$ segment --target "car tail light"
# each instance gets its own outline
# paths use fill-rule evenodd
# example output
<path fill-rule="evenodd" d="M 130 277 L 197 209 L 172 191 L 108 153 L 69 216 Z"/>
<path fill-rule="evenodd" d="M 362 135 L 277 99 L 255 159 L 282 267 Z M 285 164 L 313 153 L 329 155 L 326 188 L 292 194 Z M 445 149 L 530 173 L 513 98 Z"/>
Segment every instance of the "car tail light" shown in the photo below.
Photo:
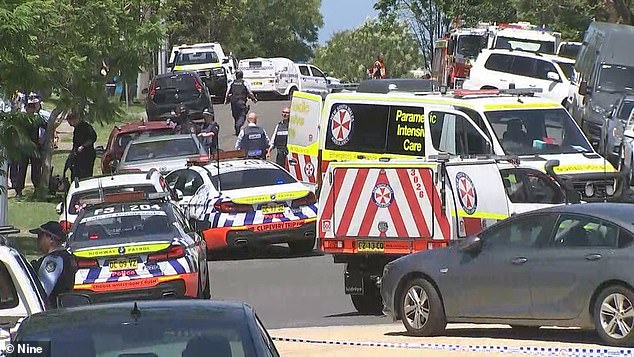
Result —
<path fill-rule="evenodd" d="M 153 261 L 151 262 L 163 261 L 181 258 L 185 256 L 185 248 L 181 245 L 172 245 L 167 251 L 151 254 L 148 257 L 148 262 Z"/>
<path fill-rule="evenodd" d="M 196 88 L 199 93 L 203 93 L 203 89 L 201 85 L 198 81 L 199 80 L 194 80 L 194 84 Z"/>
<path fill-rule="evenodd" d="M 77 267 L 80 268 L 89 268 L 98 267 L 98 261 L 95 259 L 90 259 L 76 258 Z"/>
<path fill-rule="evenodd" d="M 242 204 L 237 204 L 233 202 L 229 201 L 230 202 L 219 202 L 214 205 L 215 209 L 223 213 L 243 213 L 252 211 L 253 209 L 252 205 Z"/>
<path fill-rule="evenodd" d="M 66 221 L 67 220 L 62 220 L 61 222 L 60 220 L 60 225 L 61 229 L 65 232 L 69 232 L 72 226 L 72 222 Z"/>
<path fill-rule="evenodd" d="M 293 200 L 291 204 L 291 207 L 295 208 L 312 204 L 315 204 L 317 200 L 315 194 L 311 191 L 307 196 L 297 199 Z"/>
<path fill-rule="evenodd" d="M 152 100 L 156 94 L 156 83 L 157 82 L 153 81 L 149 90 L 149 96 Z"/>

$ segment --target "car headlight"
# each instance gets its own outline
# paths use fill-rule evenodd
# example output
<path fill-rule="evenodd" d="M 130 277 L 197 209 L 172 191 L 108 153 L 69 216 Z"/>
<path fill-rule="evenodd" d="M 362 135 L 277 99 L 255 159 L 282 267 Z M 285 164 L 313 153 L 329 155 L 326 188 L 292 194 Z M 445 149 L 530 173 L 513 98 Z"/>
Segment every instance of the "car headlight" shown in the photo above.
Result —
<path fill-rule="evenodd" d="M 587 183 L 585 186 L 585 194 L 587 197 L 591 197 L 594 195 L 595 191 L 594 184 L 592 183 Z"/>
<path fill-rule="evenodd" d="M 612 136 L 616 138 L 621 138 L 623 134 L 623 128 L 619 125 L 618 125 L 614 127 L 612 131 Z"/>
<path fill-rule="evenodd" d="M 610 184 L 606 185 L 605 189 L 608 196 L 613 196 L 615 192 L 615 184 L 609 185 Z"/>

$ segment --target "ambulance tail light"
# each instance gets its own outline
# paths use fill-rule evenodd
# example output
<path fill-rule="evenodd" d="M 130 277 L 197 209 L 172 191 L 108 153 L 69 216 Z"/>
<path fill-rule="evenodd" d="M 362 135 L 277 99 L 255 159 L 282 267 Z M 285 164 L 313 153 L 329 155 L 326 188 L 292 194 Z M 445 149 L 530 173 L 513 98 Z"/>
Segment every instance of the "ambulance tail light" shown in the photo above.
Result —
<path fill-rule="evenodd" d="M 147 262 L 154 262 L 171 260 L 181 258 L 185 256 L 185 248 L 181 245 L 173 245 L 166 251 L 165 251 L 148 255 Z"/>
<path fill-rule="evenodd" d="M 61 220 L 60 223 L 61 229 L 65 232 L 69 232 L 72 226 L 72 222 L 65 220 Z"/>
<path fill-rule="evenodd" d="M 215 209 L 223 213 L 244 213 L 252 211 L 253 209 L 252 205 L 244 204 L 237 204 L 233 202 L 230 201 L 226 202 L 219 202 L 214 205 Z"/>
<path fill-rule="evenodd" d="M 76 263 L 78 268 L 88 268 L 99 267 L 98 261 L 95 259 L 90 259 L 76 258 Z"/>
<path fill-rule="evenodd" d="M 317 202 L 316 195 L 312 192 L 309 193 L 309 194 L 301 198 L 293 200 L 291 204 L 292 209 L 293 208 L 297 208 L 301 206 L 304 206 L 314 204 Z"/>

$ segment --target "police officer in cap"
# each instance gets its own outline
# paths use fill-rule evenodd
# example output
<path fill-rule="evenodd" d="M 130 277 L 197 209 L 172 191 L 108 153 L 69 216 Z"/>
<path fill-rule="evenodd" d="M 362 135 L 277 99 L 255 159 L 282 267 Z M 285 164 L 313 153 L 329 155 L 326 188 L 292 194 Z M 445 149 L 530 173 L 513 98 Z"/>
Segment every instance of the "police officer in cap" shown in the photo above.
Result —
<path fill-rule="evenodd" d="M 203 146 L 208 154 L 215 152 L 218 148 L 218 140 L 219 126 L 214 117 L 214 113 L 208 109 L 204 109 L 203 114 L 204 122 L 200 129 L 200 133 L 198 135 L 201 139 Z"/>
<path fill-rule="evenodd" d="M 72 256 L 64 246 L 66 240 L 66 236 L 62 229 L 61 225 L 55 221 L 50 221 L 37 228 L 28 231 L 33 234 L 37 234 L 37 245 L 43 256 L 35 262 L 33 264 L 34 269 L 38 272 L 38 276 L 44 288 L 48 298 L 49 307 L 57 308 L 57 298 L 60 294 L 73 291 L 75 276 L 77 269 L 75 262 Z"/>
<path fill-rule="evenodd" d="M 243 71 L 236 71 L 236 80 L 234 80 L 228 88 L 225 98 L 225 104 L 231 101 L 231 109 L 235 124 L 235 135 L 238 136 L 241 129 L 244 124 L 246 114 L 248 110 L 246 104 L 249 97 L 254 103 L 258 102 L 255 96 L 252 92 L 249 84 L 243 78 Z"/>
<path fill-rule="evenodd" d="M 246 151 L 246 156 L 252 158 L 265 159 L 270 141 L 264 129 L 257 125 L 257 114 L 253 112 L 250 112 L 247 117 L 248 125 L 241 130 L 238 136 L 235 147 L 236 150 L 241 150 Z"/>
<path fill-rule="evenodd" d="M 272 151 L 274 147 L 277 151 L 276 158 L 276 163 L 282 167 L 285 167 L 286 163 L 286 158 L 288 154 L 287 144 L 290 113 L 290 109 L 286 106 L 282 111 L 282 120 L 276 125 L 267 154 L 267 159 L 269 159 Z"/>

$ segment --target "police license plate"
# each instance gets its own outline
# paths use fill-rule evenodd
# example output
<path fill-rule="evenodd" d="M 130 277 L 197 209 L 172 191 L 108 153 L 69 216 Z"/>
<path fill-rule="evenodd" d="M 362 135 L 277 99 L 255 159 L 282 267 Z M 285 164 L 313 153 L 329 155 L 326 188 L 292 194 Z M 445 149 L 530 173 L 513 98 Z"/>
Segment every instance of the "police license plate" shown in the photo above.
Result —
<path fill-rule="evenodd" d="M 262 84 L 262 82 L 256 81 L 257 82 L 252 82 L 252 85 L 255 86 L 261 86 Z"/>
<path fill-rule="evenodd" d="M 384 242 L 374 241 L 359 241 L 357 242 L 358 248 L 359 249 L 357 249 L 359 253 L 380 253 L 384 252 L 385 247 L 384 246 Z"/>
<path fill-rule="evenodd" d="M 262 213 L 265 214 L 273 214 L 282 213 L 286 210 L 285 209 L 284 205 L 270 205 L 266 206 L 263 206 L 262 209 Z"/>
<path fill-rule="evenodd" d="M 109 262 L 109 267 L 110 271 L 134 270 L 138 268 L 138 263 L 137 259 L 124 259 L 122 260 L 114 260 Z"/>

